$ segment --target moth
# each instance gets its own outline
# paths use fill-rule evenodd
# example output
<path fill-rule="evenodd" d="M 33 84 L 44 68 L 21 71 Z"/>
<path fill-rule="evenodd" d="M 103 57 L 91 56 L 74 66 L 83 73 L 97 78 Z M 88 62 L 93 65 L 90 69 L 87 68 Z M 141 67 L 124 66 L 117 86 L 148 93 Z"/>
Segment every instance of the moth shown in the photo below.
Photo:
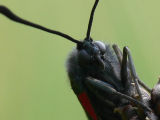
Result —
<path fill-rule="evenodd" d="M 98 4 L 99 0 L 95 0 L 95 2 L 91 11 L 88 27 L 87 31 L 86 36 L 83 41 L 77 40 L 70 36 L 64 33 L 54 30 L 52 30 L 24 19 L 18 16 L 6 7 L 1 5 L 0 8 L 0 13 L 8 18 L 13 21 L 26 25 L 63 37 L 72 42 L 76 43 L 76 49 L 73 49 L 67 61 L 67 70 L 71 85 L 72 88 L 79 101 L 83 107 L 86 114 L 89 120 L 156 120 L 160 119 L 160 80 L 157 84 L 152 90 L 143 83 L 139 78 L 137 74 L 135 69 L 130 51 L 128 47 L 124 47 L 122 52 L 116 44 L 112 45 L 106 44 L 100 41 L 94 41 L 90 36 L 95 10 Z"/>

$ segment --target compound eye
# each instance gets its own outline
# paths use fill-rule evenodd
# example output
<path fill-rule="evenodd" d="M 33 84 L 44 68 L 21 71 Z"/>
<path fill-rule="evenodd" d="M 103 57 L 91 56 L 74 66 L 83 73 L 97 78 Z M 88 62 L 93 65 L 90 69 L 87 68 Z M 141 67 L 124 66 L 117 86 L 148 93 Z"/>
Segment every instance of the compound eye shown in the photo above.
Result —
<path fill-rule="evenodd" d="M 80 50 L 78 54 L 78 59 L 80 64 L 83 65 L 84 65 L 89 63 L 91 58 L 89 54 L 84 50 Z"/>
<path fill-rule="evenodd" d="M 97 45 L 100 50 L 101 54 L 104 54 L 106 51 L 106 47 L 104 43 L 100 41 L 95 41 L 95 43 L 93 44 Z"/>

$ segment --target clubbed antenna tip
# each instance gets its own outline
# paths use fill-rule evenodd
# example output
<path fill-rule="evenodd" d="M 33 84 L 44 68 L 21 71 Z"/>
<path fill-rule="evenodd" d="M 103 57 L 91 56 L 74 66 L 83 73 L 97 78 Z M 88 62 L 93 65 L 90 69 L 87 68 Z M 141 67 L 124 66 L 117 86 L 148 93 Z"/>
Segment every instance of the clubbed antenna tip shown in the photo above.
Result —
<path fill-rule="evenodd" d="M 78 44 L 79 45 L 83 44 L 82 43 L 82 42 L 75 39 L 68 35 L 58 31 L 52 30 L 48 28 L 42 26 L 31 22 L 19 17 L 16 15 L 10 10 L 6 7 L 1 5 L 0 6 L 0 13 L 2 14 L 11 20 L 19 23 L 24 24 L 28 26 L 29 26 L 39 29 L 43 31 L 45 31 L 49 33 L 55 34 L 59 36 L 63 37 L 73 42 Z"/>

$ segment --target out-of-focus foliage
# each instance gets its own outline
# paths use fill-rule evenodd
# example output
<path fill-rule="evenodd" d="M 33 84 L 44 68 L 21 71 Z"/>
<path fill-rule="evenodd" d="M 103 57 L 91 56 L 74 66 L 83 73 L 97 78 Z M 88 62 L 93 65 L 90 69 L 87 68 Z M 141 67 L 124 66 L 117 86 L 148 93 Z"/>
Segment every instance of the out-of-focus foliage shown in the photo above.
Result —
<path fill-rule="evenodd" d="M 65 67 L 65 62 L 69 52 L 75 47 L 75 44 L 68 41 L 63 38 L 53 35 L 22 25 L 12 22 L 0 14 L 0 119 L 3 120 L 86 120 L 85 115 L 78 101 L 72 91 L 69 84 Z M 117 43 L 120 47 L 127 46 L 130 48 L 135 64 L 138 75 L 145 83 L 151 87 L 157 82 L 157 79 L 160 72 L 159 62 L 160 60 L 159 48 L 160 40 L 160 13 L 159 15 L 160 7 L 159 8 L 160 2 L 159 0 L 152 1 L 148 0 L 119 0 L 100 0 L 99 6 L 97 8 L 93 25 L 92 34 L 92 38 L 96 40 L 101 40 L 107 43 Z M 24 18 L 65 33 L 82 40 L 85 36 L 88 21 L 91 8 L 95 0 L 16 0 L 1 0 L 0 4 L 6 5 L 18 15 Z"/>

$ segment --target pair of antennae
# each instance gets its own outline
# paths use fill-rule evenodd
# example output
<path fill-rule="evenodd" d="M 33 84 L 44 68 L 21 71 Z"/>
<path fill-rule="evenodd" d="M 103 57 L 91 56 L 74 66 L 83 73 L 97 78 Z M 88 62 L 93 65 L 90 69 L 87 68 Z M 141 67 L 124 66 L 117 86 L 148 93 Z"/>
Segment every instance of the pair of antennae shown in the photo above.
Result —
<path fill-rule="evenodd" d="M 42 26 L 38 24 L 36 24 L 34 23 L 19 17 L 20 16 L 15 15 L 12 11 L 7 8 L 8 7 L 2 6 L 0 4 L 0 13 L 1 13 L 5 16 L 12 20 L 13 21 L 23 24 L 39 29 L 43 31 L 45 31 L 49 33 L 55 34 L 59 36 L 63 37 L 73 42 L 79 44 L 77 45 L 81 45 L 82 43 L 82 42 L 77 40 L 70 36 L 64 33 L 50 29 Z M 90 35 L 93 19 L 95 10 L 97 5 L 99 1 L 100 0 L 95 0 L 95 2 L 91 12 L 89 21 L 88 26 L 86 38 L 85 40 L 90 40 Z"/>

